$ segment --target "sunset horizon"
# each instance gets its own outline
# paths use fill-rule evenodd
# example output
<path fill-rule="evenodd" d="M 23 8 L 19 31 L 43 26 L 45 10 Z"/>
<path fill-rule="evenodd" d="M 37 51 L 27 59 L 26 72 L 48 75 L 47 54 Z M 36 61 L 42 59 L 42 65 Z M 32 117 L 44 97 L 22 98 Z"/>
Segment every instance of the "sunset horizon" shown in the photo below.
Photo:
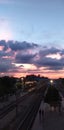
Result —
<path fill-rule="evenodd" d="M 27 0 L 4 0 L 0 0 L 0 77 L 5 76 L 10 76 L 19 77 L 33 74 L 38 75 L 40 74 L 42 76 L 55 79 L 60 78 L 64 78 L 64 2 L 60 0 L 31 0 L 33 1 Z"/>
<path fill-rule="evenodd" d="M 33 74 L 42 76 L 55 79 L 60 78 L 64 78 L 63 73 L 64 73 L 63 66 L 64 68 L 63 64 L 64 62 L 63 58 L 64 54 L 61 53 L 63 53 L 63 49 L 62 49 L 55 47 L 49 47 L 47 46 L 45 47 L 41 45 L 39 45 L 35 43 L 30 43 L 25 41 L 21 42 L 11 40 L 7 41 L 3 40 L 0 40 L 0 65 L 1 63 L 0 68 L 0 76 L 7 76 L 5 75 L 10 76 L 19 77 Z"/>

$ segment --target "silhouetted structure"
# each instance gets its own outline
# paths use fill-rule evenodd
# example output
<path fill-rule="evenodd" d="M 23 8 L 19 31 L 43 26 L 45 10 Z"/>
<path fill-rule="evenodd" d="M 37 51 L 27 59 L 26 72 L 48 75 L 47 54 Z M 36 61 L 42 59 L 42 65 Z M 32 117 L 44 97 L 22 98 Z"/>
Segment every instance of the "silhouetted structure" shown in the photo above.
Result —
<path fill-rule="evenodd" d="M 61 100 L 62 100 L 58 90 L 52 85 L 51 85 L 48 89 L 46 94 L 44 98 L 44 102 L 48 103 L 49 104 L 51 105 L 49 106 L 54 106 L 54 108 L 58 106 L 59 108 L 59 112 L 61 108 Z"/>

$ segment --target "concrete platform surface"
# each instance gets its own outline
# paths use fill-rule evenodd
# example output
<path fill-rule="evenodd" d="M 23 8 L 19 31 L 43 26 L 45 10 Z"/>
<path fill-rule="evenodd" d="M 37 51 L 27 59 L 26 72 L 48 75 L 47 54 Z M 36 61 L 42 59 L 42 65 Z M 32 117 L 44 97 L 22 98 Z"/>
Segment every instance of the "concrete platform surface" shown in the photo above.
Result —
<path fill-rule="evenodd" d="M 60 113 L 59 114 L 58 107 L 55 111 L 53 107 L 52 108 L 47 104 L 42 101 L 39 109 L 40 111 L 40 109 L 43 110 L 44 110 L 44 116 L 43 114 L 39 115 L 39 111 L 38 112 L 34 122 L 31 130 L 64 130 L 64 106 L 63 108 L 64 104 L 64 100 L 63 98 L 62 105 L 62 112 Z"/>

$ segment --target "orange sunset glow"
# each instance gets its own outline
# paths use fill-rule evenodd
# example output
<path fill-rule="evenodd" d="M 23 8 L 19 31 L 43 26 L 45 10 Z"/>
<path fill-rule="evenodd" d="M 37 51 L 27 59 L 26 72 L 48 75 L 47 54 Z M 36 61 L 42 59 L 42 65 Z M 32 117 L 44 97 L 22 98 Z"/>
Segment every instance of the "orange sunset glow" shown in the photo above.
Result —
<path fill-rule="evenodd" d="M 51 48 L 46 47 L 48 48 L 43 48 L 43 47 L 42 45 L 42 50 L 37 44 L 24 42 L 12 41 L 10 41 L 0 40 L 0 60 L 1 58 L 0 63 L 0 76 L 5 76 L 5 75 L 9 76 L 20 77 L 33 74 L 42 76 L 50 78 L 61 78 L 59 77 L 63 78 L 64 77 L 63 72 L 64 74 L 64 58 L 63 49 L 56 48 L 50 47 Z"/>

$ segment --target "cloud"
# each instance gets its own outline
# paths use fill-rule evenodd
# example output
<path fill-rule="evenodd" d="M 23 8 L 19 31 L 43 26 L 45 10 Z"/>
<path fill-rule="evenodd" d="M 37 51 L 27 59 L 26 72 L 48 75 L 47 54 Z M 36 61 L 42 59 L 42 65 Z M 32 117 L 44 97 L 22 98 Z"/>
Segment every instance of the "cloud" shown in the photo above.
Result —
<path fill-rule="evenodd" d="M 25 63 L 34 64 L 37 68 L 44 67 L 45 67 L 50 70 L 59 70 L 64 69 L 64 59 L 62 59 L 62 55 L 60 59 L 56 58 L 51 57 L 53 56 L 49 57 L 45 57 L 50 54 L 51 54 L 51 55 L 59 53 L 59 56 L 61 54 L 63 50 L 61 50 L 56 48 L 50 47 L 52 48 L 45 48 L 41 47 L 43 48 L 37 53 L 33 54 L 22 54 L 18 53 L 16 56 L 16 62 L 19 63 Z"/>
<path fill-rule="evenodd" d="M 0 43 L 0 47 L 2 47 L 2 50 L 0 50 L 0 73 L 11 73 L 9 72 L 13 73 L 17 73 L 18 71 L 18 73 L 25 72 L 25 66 L 24 68 L 22 64 L 27 64 L 34 65 L 36 69 L 34 70 L 31 68 L 32 69 L 28 68 L 30 67 L 26 68 L 26 72 L 27 70 L 29 74 L 31 70 L 31 73 L 34 71 L 36 73 L 40 72 L 41 73 L 42 73 L 41 70 L 41 68 L 43 68 L 42 70 L 46 71 L 45 72 L 50 70 L 50 71 L 54 72 L 52 71 L 64 70 L 64 49 L 60 49 L 60 48 L 45 46 L 47 47 L 40 46 L 37 44 L 33 43 L 29 43 L 25 41 L 21 42 L 15 41 L 8 41 L 6 42 L 5 40 L 1 40 Z M 53 58 L 54 53 L 57 56 Z M 57 58 L 58 54 L 60 55 L 60 58 Z M 51 57 L 48 56 L 51 55 Z"/>
<path fill-rule="evenodd" d="M 29 43 L 25 41 L 21 42 L 9 40 L 7 43 L 5 40 L 0 40 L 0 46 L 4 46 L 4 49 L 8 49 L 9 48 L 13 51 L 27 50 L 30 49 L 35 49 L 39 47 L 39 45 L 34 43 Z"/>
<path fill-rule="evenodd" d="M 30 50 L 34 51 L 34 48 L 35 50 L 38 46 L 38 45 L 34 43 L 30 43 L 23 41 L 25 42 L 11 41 L 6 42 L 5 40 L 1 40 L 0 43 L 0 47 L 3 47 L 1 51 L 0 49 L 0 72 L 5 72 L 3 73 L 7 72 L 11 72 L 9 71 L 14 72 L 18 72 L 19 70 L 22 66 L 21 65 L 18 67 L 16 67 L 15 63 L 22 63 L 20 64 L 25 63 L 31 63 L 33 58 L 35 57 L 35 54 L 30 54 L 31 52 L 28 53 L 27 50 L 29 50 L 30 52 Z"/>
<path fill-rule="evenodd" d="M 8 41 L 9 47 L 14 51 L 23 50 L 32 49 L 38 47 L 38 45 L 33 43 L 29 43 L 25 41 L 21 42 L 15 41 L 17 42 L 12 41 Z"/>
<path fill-rule="evenodd" d="M 33 60 L 36 55 L 37 54 L 17 54 L 16 57 L 16 63 L 26 63 L 29 64 L 27 63 L 32 64 L 33 62 Z"/>
<path fill-rule="evenodd" d="M 59 53 L 63 56 L 64 54 L 64 49 L 62 49 L 63 50 Z"/>
<path fill-rule="evenodd" d="M 0 46 L 5 46 L 6 45 L 6 41 L 4 40 L 0 40 Z"/>
<path fill-rule="evenodd" d="M 14 73 L 19 72 L 19 70 L 17 66 L 16 67 L 14 63 L 12 62 L 15 62 L 11 59 L 6 59 L 4 58 L 0 60 L 0 73 L 11 73 L 9 72 L 13 73 L 16 72 Z M 19 68 L 20 68 L 20 67 L 19 66 Z"/>
<path fill-rule="evenodd" d="M 8 70 L 12 68 L 12 62 L 10 58 L 10 60 L 8 59 L 4 59 L 6 58 L 0 60 L 0 72 L 8 72 Z"/>
<path fill-rule="evenodd" d="M 1 46 L 5 47 L 3 49 L 4 51 L 8 49 L 8 46 L 5 40 L 1 40 L 0 42 L 0 46 Z"/>
<path fill-rule="evenodd" d="M 54 58 L 42 57 L 41 58 L 35 61 L 34 64 L 38 67 L 45 67 L 50 70 L 59 70 L 64 69 L 64 58 L 59 59 L 59 60 L 55 58 L 53 59 Z"/>
<path fill-rule="evenodd" d="M 39 56 L 42 56 L 40 57 L 45 56 L 51 54 L 55 54 L 60 52 L 61 50 L 54 47 L 48 48 L 49 47 L 45 48 L 41 48 L 43 49 L 39 51 Z"/>

